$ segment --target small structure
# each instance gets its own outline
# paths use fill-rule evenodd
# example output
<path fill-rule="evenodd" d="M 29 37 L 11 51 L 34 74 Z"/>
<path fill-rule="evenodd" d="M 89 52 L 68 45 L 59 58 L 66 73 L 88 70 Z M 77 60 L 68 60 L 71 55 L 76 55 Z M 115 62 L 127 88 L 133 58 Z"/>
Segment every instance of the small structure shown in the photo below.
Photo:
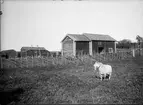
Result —
<path fill-rule="evenodd" d="M 134 49 L 138 47 L 138 43 L 136 42 L 132 42 L 131 45 L 131 49 Z"/>
<path fill-rule="evenodd" d="M 95 34 L 84 33 L 82 34 L 67 34 L 61 42 L 62 44 L 62 55 L 67 56 L 73 56 L 71 55 L 75 56 L 79 54 L 79 53 L 93 55 L 95 53 L 109 52 L 110 53 L 116 52 L 116 40 L 110 36 L 109 35 Z"/>
<path fill-rule="evenodd" d="M 143 48 L 143 37 L 141 37 L 138 35 L 137 34 L 136 39 L 138 43 L 138 48 L 141 48 L 139 49 Z"/>
<path fill-rule="evenodd" d="M 21 50 L 21 57 L 33 56 L 33 57 L 37 56 L 35 57 L 40 56 L 49 56 L 50 54 L 50 52 L 43 47 L 22 47 Z"/>
<path fill-rule="evenodd" d="M 142 56 L 143 54 L 143 37 L 142 37 L 138 35 L 136 37 L 137 42 L 138 54 L 140 56 Z"/>
<path fill-rule="evenodd" d="M 4 50 L 0 52 L 0 56 L 7 59 L 9 58 L 13 58 L 17 56 L 17 52 L 13 49 L 9 49 L 11 50 Z"/>

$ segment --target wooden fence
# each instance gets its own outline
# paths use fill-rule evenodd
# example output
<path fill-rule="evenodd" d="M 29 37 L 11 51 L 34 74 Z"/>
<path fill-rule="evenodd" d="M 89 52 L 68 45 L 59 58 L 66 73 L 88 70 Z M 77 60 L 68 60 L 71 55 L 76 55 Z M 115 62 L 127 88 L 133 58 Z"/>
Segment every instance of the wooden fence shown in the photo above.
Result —
<path fill-rule="evenodd" d="M 24 58 L 13 58 L 7 59 L 1 58 L 1 68 L 26 68 L 41 67 L 47 67 L 62 66 L 66 66 L 68 64 L 74 64 L 72 63 L 77 64 L 77 60 L 73 59 L 75 60 L 73 60 L 63 57 L 26 57 Z"/>
<path fill-rule="evenodd" d="M 17 58 L 11 58 L 7 59 L 3 58 L 0 59 L 1 60 L 0 64 L 1 62 L 1 68 L 28 68 L 39 67 L 43 67 L 60 66 L 58 65 L 62 66 L 65 66 L 69 64 L 79 65 L 82 64 L 91 63 L 93 59 L 96 61 L 115 61 L 119 60 L 130 59 L 136 56 L 143 56 L 143 49 L 134 49 L 136 50 L 123 51 L 119 51 L 116 53 L 106 53 L 102 54 L 94 53 L 93 56 L 90 56 L 86 54 L 81 54 L 76 56 L 78 57 L 58 57 L 60 56 L 56 57 L 33 57 Z"/>
<path fill-rule="evenodd" d="M 111 53 L 103 53 L 101 54 L 97 53 L 93 53 L 93 56 L 91 56 L 92 58 L 98 61 L 113 61 L 120 60 L 129 59 L 135 56 L 133 56 L 133 51 L 121 51 L 123 52 Z M 82 57 L 87 55 L 82 54 L 84 55 L 80 54 L 76 56 L 78 56 L 78 58 L 82 58 Z"/>

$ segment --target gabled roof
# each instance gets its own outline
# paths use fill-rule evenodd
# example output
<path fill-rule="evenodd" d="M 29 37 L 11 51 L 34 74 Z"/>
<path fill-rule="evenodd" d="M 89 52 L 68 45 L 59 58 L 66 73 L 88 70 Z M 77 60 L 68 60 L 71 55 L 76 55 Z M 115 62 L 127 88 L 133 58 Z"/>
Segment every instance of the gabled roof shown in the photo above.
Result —
<path fill-rule="evenodd" d="M 79 34 L 70 34 L 66 35 L 68 36 L 74 40 L 75 41 L 90 41 L 88 38 L 83 35 Z"/>
<path fill-rule="evenodd" d="M 67 34 L 61 42 L 62 42 L 68 37 L 75 41 L 90 41 L 88 38 L 80 34 Z"/>
<path fill-rule="evenodd" d="M 47 50 L 43 47 L 22 47 L 21 50 L 22 51 L 35 50 Z"/>
<path fill-rule="evenodd" d="M 138 35 L 137 34 L 136 38 L 138 41 L 143 42 L 143 37 L 142 37 Z"/>
<path fill-rule="evenodd" d="M 117 41 L 115 39 L 108 35 L 98 34 L 92 34 L 88 33 L 84 33 L 82 34 L 90 39 L 88 40 L 96 40 L 109 41 Z"/>
<path fill-rule="evenodd" d="M 82 33 L 84 34 L 67 34 L 65 38 L 61 41 L 63 42 L 66 38 L 66 37 L 70 37 L 72 40 L 77 41 L 89 41 L 96 40 L 109 41 L 117 41 L 115 39 L 108 35 L 98 34 Z"/>

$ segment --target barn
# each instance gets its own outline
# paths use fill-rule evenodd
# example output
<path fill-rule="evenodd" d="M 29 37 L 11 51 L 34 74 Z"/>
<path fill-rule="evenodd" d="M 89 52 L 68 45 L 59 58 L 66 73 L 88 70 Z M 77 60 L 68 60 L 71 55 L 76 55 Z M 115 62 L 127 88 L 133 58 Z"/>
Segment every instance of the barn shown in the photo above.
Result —
<path fill-rule="evenodd" d="M 21 57 L 31 56 L 35 57 L 33 56 L 49 56 L 50 54 L 50 52 L 43 47 L 22 47 L 21 50 Z"/>
<path fill-rule="evenodd" d="M 62 46 L 62 55 L 65 56 L 75 56 L 82 53 L 82 54 L 86 54 L 93 55 L 95 53 L 100 53 L 107 52 L 111 53 L 116 52 L 116 40 L 110 36 L 108 35 L 98 34 L 84 33 L 82 34 L 67 34 L 63 39 L 61 42 Z"/>

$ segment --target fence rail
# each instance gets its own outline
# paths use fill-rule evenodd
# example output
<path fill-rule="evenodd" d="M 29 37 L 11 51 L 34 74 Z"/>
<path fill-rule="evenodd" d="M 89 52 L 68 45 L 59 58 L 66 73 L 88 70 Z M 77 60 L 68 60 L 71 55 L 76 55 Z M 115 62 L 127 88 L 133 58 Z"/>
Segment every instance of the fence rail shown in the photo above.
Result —
<path fill-rule="evenodd" d="M 60 56 L 56 57 L 33 57 L 17 58 L 11 58 L 7 59 L 3 58 L 0 58 L 1 62 L 0 61 L 1 65 L 1 68 L 26 68 L 41 67 L 45 67 L 58 66 L 62 66 L 70 64 L 78 65 L 86 63 L 90 63 L 91 65 L 93 58 L 96 61 L 112 61 L 128 59 L 133 58 L 135 56 L 143 56 L 143 49 L 137 49 L 133 50 L 123 51 L 119 51 L 116 53 L 104 53 L 102 54 L 94 53 L 93 56 L 90 56 L 86 54 L 81 54 L 81 53 L 75 57 L 58 57 Z"/>

